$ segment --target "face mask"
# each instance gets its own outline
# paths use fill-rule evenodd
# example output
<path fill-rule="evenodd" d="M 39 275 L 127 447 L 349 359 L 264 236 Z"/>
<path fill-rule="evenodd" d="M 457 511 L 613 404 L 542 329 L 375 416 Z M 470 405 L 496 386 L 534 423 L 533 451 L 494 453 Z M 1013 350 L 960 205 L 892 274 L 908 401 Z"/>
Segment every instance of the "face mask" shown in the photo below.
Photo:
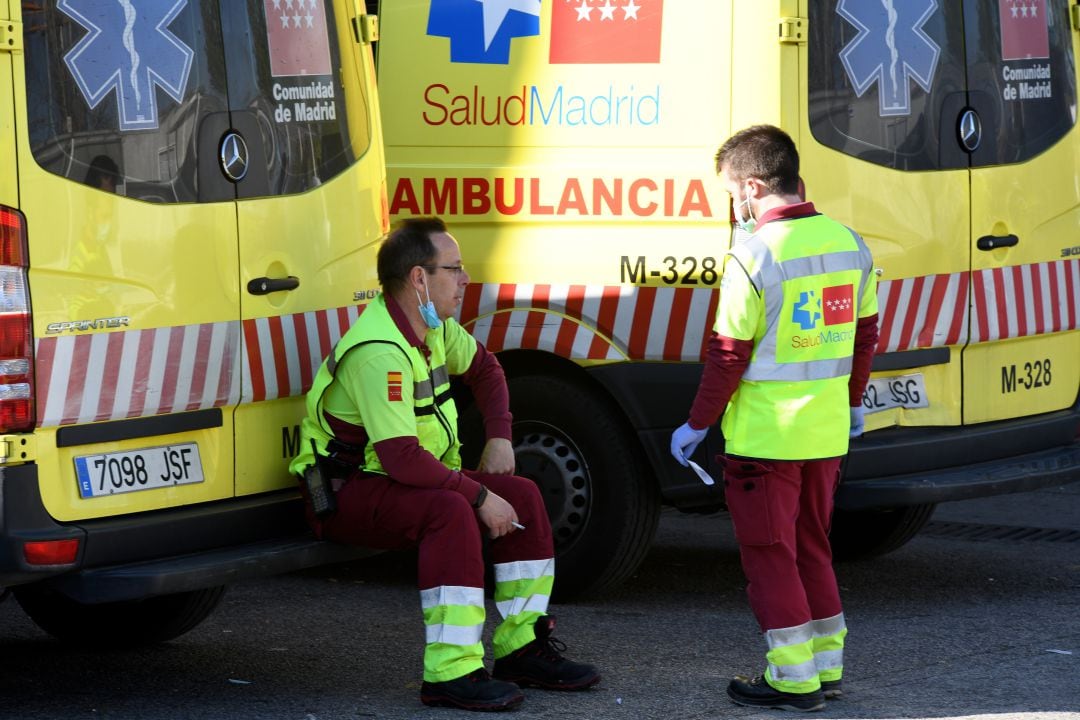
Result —
<path fill-rule="evenodd" d="M 425 282 L 425 293 L 428 299 L 426 303 L 421 302 L 418 291 L 416 292 L 418 301 L 418 309 L 427 327 L 431 329 L 438 329 L 442 324 L 442 320 L 439 316 L 430 297 L 429 292 Z"/>
<path fill-rule="evenodd" d="M 736 222 L 740 229 L 747 233 L 753 233 L 756 226 L 756 221 L 753 217 L 752 211 L 750 207 L 750 198 L 748 193 L 746 199 L 734 205 L 733 211 L 735 216 Z M 745 204 L 747 211 L 747 217 L 743 217 L 742 208 Z"/>

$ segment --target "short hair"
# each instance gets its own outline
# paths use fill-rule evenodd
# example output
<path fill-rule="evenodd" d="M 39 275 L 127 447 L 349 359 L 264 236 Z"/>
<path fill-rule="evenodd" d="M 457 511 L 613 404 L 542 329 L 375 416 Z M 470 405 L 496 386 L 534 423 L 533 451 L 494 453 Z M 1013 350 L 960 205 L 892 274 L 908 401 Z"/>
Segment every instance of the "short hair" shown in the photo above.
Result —
<path fill-rule="evenodd" d="M 437 250 L 431 239 L 431 235 L 448 231 L 444 221 L 437 217 L 417 217 L 400 220 L 383 240 L 377 255 L 377 269 L 378 279 L 383 291 L 392 294 L 404 287 L 409 271 L 416 266 L 427 266 L 433 264 L 437 257 Z"/>
<path fill-rule="evenodd" d="M 750 178 L 760 180 L 772 194 L 796 194 L 799 187 L 799 156 L 794 142 L 789 135 L 779 128 L 771 125 L 756 125 L 742 130 L 730 137 L 721 147 L 715 156 L 716 168 L 718 175 L 727 166 L 731 177 L 740 183 Z"/>

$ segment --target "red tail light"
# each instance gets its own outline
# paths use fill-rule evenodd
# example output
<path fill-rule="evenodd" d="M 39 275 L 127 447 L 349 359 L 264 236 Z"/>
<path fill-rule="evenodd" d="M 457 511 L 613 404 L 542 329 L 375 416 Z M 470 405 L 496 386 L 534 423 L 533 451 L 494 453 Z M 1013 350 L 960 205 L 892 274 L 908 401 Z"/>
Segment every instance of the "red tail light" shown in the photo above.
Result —
<path fill-rule="evenodd" d="M 24 558 L 29 565 L 64 565 L 74 563 L 78 557 L 79 539 L 64 539 L 66 540 L 42 541 L 32 541 L 24 543 Z"/>
<path fill-rule="evenodd" d="M 32 429 L 34 422 L 32 332 L 27 278 L 28 252 L 25 218 L 18 211 L 0 206 L 0 432 L 18 432 Z"/>

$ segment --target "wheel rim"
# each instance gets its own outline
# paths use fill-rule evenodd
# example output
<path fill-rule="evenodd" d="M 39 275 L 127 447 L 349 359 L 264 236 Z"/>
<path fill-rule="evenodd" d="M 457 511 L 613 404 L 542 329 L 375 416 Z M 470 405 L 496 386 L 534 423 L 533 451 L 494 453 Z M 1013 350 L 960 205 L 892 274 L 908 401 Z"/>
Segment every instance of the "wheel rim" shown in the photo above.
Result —
<path fill-rule="evenodd" d="M 518 474 L 531 480 L 539 486 L 551 522 L 555 545 L 561 549 L 571 547 L 584 532 L 591 510 L 591 482 L 587 464 L 583 455 L 565 433 L 550 424 L 534 421 L 514 423 L 514 447 Z"/>

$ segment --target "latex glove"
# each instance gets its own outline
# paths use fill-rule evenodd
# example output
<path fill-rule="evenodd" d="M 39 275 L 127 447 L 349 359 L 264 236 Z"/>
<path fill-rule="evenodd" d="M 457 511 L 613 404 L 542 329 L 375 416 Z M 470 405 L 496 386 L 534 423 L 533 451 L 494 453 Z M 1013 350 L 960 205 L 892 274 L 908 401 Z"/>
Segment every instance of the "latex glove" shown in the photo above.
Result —
<path fill-rule="evenodd" d="M 855 438 L 860 437 L 864 431 L 864 410 L 862 406 L 850 407 L 850 425 L 849 438 Z"/>
<path fill-rule="evenodd" d="M 708 432 L 708 428 L 697 430 L 693 429 L 689 423 L 685 423 L 674 431 L 671 438 L 671 452 L 674 458 L 684 467 L 688 467 L 687 458 L 691 456 L 698 446 L 705 438 Z"/>

